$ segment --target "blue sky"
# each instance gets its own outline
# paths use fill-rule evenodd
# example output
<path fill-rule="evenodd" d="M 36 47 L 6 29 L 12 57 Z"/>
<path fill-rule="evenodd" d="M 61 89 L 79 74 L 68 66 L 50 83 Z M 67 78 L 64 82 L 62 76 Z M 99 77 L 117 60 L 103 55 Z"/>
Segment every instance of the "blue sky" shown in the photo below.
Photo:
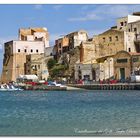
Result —
<path fill-rule="evenodd" d="M 16 5 L 12 4 L 14 5 L 0 5 L 0 43 L 4 43 L 5 42 L 13 39 L 17 39 L 18 35 L 18 29 L 20 28 L 37 27 L 47 27 L 50 34 L 50 44 L 53 45 L 56 38 L 66 34 L 70 32 L 75 31 L 80 29 L 84 29 L 88 31 L 90 37 L 91 37 L 96 34 L 100 33 L 108 29 L 112 26 L 116 25 L 116 19 L 119 17 L 128 15 L 135 11 L 140 11 L 140 5 L 92 5 L 94 4 L 88 5 L 83 4 L 79 5 L 32 5 L 34 4 L 28 5 Z M 0 45 L 0 65 L 2 68 L 3 51 L 2 47 Z"/>

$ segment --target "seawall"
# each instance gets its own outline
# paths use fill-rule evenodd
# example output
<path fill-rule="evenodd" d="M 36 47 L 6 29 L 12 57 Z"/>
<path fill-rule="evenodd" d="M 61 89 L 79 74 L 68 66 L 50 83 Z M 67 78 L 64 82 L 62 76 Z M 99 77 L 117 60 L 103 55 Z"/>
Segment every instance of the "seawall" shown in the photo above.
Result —
<path fill-rule="evenodd" d="M 86 85 L 74 84 L 70 84 L 67 86 L 72 87 L 73 87 L 81 89 L 94 90 L 140 90 L 140 83 L 120 83 L 116 84 L 94 84 Z"/>

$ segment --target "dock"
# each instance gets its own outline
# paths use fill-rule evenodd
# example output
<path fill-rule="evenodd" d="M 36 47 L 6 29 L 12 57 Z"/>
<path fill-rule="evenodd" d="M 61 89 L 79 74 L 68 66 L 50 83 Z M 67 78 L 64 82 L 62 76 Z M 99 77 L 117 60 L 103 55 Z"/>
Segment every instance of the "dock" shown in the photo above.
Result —
<path fill-rule="evenodd" d="M 84 85 L 80 84 L 70 84 L 67 86 L 72 87 L 73 87 L 81 89 L 92 90 L 140 90 L 140 83 L 119 83 L 115 84 L 88 84 Z"/>
<path fill-rule="evenodd" d="M 140 83 L 118 83 L 116 84 L 83 84 L 85 85 L 79 84 L 69 84 L 63 87 L 58 86 L 54 86 L 40 85 L 36 85 L 34 86 L 30 85 L 26 85 L 22 87 L 25 90 L 42 90 L 57 91 L 67 91 L 67 90 L 69 91 L 72 90 L 70 91 L 74 90 L 72 91 L 78 90 L 76 91 L 80 90 L 78 91 L 83 90 L 140 90 Z"/>
<path fill-rule="evenodd" d="M 55 91 L 66 91 L 67 89 L 67 87 L 53 86 L 41 85 L 37 85 L 33 86 L 31 85 L 27 85 L 23 87 L 25 91 L 26 90 L 42 90 Z"/>

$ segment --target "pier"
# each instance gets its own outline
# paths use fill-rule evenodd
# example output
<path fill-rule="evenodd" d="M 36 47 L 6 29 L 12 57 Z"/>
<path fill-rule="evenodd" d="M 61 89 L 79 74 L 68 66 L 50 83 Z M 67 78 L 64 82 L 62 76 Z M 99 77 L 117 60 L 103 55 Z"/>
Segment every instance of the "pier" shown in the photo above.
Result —
<path fill-rule="evenodd" d="M 86 85 L 78 84 L 69 84 L 63 87 L 58 86 L 54 86 L 40 85 L 36 85 L 34 86 L 30 85 L 26 85 L 22 87 L 25 90 L 42 90 L 57 91 L 75 90 L 140 90 L 140 83 L 119 83 L 115 84 L 84 84 Z"/>
<path fill-rule="evenodd" d="M 70 84 L 67 86 L 72 87 L 73 87 L 81 89 L 94 90 L 140 90 L 140 83 L 120 83 L 116 84 L 88 84 L 84 85 L 78 84 Z"/>
<path fill-rule="evenodd" d="M 55 91 L 66 91 L 67 89 L 67 87 L 51 86 L 43 85 L 34 85 L 36 86 L 29 85 L 25 85 L 27 86 L 23 86 L 24 90 L 42 90 Z"/>

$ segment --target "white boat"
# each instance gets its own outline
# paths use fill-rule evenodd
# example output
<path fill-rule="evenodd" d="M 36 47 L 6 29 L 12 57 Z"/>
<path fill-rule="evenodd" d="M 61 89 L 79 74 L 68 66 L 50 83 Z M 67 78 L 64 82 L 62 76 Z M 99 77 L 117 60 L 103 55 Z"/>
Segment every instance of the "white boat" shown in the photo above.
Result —
<path fill-rule="evenodd" d="M 131 75 L 131 76 L 130 79 L 131 77 L 131 82 L 140 82 L 140 75 L 133 75 L 135 74 Z"/>
<path fill-rule="evenodd" d="M 14 87 L 13 85 L 10 86 L 6 84 L 7 85 L 1 85 L 0 87 L 0 91 L 22 91 L 24 89 Z"/>
<path fill-rule="evenodd" d="M 59 84 L 55 82 L 53 82 L 54 85 L 60 87 L 67 87 L 65 85 Z"/>

